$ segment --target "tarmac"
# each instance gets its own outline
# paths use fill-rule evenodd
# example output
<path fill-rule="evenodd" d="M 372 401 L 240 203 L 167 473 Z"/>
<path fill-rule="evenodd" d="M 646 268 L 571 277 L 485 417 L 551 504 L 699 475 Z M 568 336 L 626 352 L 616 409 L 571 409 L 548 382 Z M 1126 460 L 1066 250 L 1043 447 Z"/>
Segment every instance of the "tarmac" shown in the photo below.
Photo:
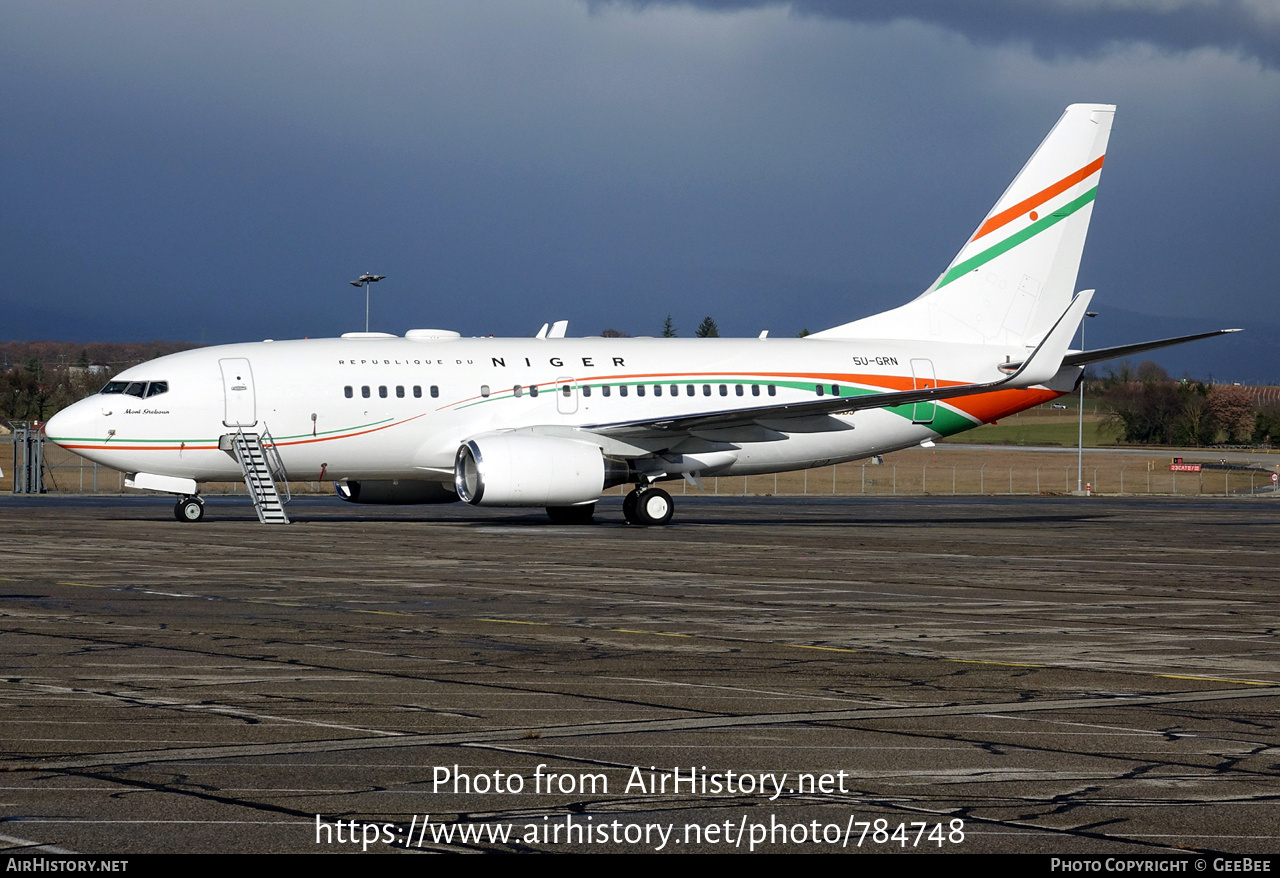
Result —
<path fill-rule="evenodd" d="M 1280 854 L 1280 654 L 1277 647 L 1280 506 L 1272 500 L 1048 497 L 678 498 L 674 525 L 650 530 L 623 525 L 618 498 L 602 501 L 595 526 L 553 526 L 539 510 L 356 506 L 317 497 L 293 502 L 290 526 L 261 526 L 244 498 L 211 498 L 203 523 L 179 524 L 163 497 L 0 497 L 0 647 L 6 671 L 0 689 L 0 851 L 34 853 L 546 851 L 989 852 L 1146 856 L 1179 853 Z"/>

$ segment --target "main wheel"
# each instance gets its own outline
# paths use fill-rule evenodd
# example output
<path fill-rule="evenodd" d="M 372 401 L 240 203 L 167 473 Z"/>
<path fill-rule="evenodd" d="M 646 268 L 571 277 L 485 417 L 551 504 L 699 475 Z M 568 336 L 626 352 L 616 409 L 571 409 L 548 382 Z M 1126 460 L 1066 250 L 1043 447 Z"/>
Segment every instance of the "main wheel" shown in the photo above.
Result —
<path fill-rule="evenodd" d="M 639 494 L 639 489 L 634 489 L 624 497 L 623 508 L 624 518 L 628 524 L 639 525 L 641 524 L 636 511 Z"/>
<path fill-rule="evenodd" d="M 203 518 L 204 514 L 203 502 L 199 498 L 191 497 L 181 497 L 175 506 L 174 513 L 177 520 L 185 522 L 198 522 Z"/>
<path fill-rule="evenodd" d="M 639 495 L 636 502 L 635 514 L 639 524 L 647 526 L 662 526 L 668 524 L 674 514 L 674 504 L 670 495 L 662 489 L 650 488 Z"/>
<path fill-rule="evenodd" d="M 595 510 L 595 502 L 573 506 L 557 507 L 546 507 L 547 515 L 554 524 L 583 525 L 592 523 Z"/>

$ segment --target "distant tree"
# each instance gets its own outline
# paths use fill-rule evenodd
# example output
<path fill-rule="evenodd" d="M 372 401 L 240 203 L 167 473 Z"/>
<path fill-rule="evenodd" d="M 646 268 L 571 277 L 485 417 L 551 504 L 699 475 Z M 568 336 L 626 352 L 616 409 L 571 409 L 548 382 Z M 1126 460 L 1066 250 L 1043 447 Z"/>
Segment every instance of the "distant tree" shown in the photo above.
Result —
<path fill-rule="evenodd" d="M 718 328 L 714 320 L 708 315 L 699 325 L 694 335 L 699 338 L 719 338 Z"/>
<path fill-rule="evenodd" d="M 1125 362 L 1099 383 L 1098 396 L 1107 415 L 1105 423 L 1117 431 L 1125 442 L 1185 445 L 1210 445 L 1224 440 L 1235 443 L 1251 441 L 1261 443 L 1280 440 L 1280 406 L 1259 410 L 1249 389 L 1234 385 L 1212 385 L 1186 378 L 1179 381 L 1171 380 L 1165 370 L 1152 361 L 1144 361 L 1135 369 Z"/>
<path fill-rule="evenodd" d="M 605 338 L 627 338 L 631 337 L 629 334 L 609 327 L 601 332 L 601 336 Z"/>
<path fill-rule="evenodd" d="M 1122 384 L 1135 380 L 1135 376 L 1130 362 L 1126 359 L 1120 361 L 1116 366 L 1108 369 L 1109 374 L 1106 383 L 1108 387 L 1115 385 Z"/>
<path fill-rule="evenodd" d="M 802 338 L 806 337 L 812 333 L 807 328 L 803 328 L 797 335 L 798 338 Z"/>
<path fill-rule="evenodd" d="M 670 312 L 666 317 L 664 321 L 661 333 L 661 337 L 666 338 L 672 338 L 677 337 L 677 330 L 673 322 Z"/>
<path fill-rule="evenodd" d="M 1151 360 L 1147 360 L 1140 363 L 1138 367 L 1136 376 L 1138 381 L 1145 383 L 1165 382 L 1169 380 L 1169 376 L 1166 370 L 1158 364 Z"/>
<path fill-rule="evenodd" d="M 1170 434 L 1171 440 L 1177 444 L 1198 445 L 1206 445 L 1213 444 L 1219 431 L 1218 425 L 1207 399 L 1209 389 L 1199 382 L 1184 381 L 1177 384 L 1181 403 L 1181 410 L 1174 420 Z"/>
<path fill-rule="evenodd" d="M 1280 442 L 1280 406 L 1275 403 L 1268 403 L 1259 408 L 1255 415 L 1252 438 L 1253 444 L 1264 445 L 1274 445 Z"/>
<path fill-rule="evenodd" d="M 1227 385 L 1215 385 L 1208 390 L 1206 399 L 1207 407 L 1216 428 L 1224 433 L 1228 442 L 1237 443 L 1245 442 L 1251 435 L 1257 422 L 1252 393 L 1243 386 Z"/>
<path fill-rule="evenodd" d="M 1105 422 L 1118 431 L 1125 442 L 1169 444 L 1173 442 L 1177 422 L 1184 417 L 1184 398 L 1178 387 L 1166 379 L 1158 379 L 1156 370 L 1143 368 L 1155 364 L 1143 363 L 1139 368 L 1139 373 L 1146 373 L 1149 380 L 1141 381 L 1112 379 L 1101 395 L 1101 402 L 1107 413 Z M 1127 365 L 1122 363 L 1123 375 L 1133 375 Z"/>

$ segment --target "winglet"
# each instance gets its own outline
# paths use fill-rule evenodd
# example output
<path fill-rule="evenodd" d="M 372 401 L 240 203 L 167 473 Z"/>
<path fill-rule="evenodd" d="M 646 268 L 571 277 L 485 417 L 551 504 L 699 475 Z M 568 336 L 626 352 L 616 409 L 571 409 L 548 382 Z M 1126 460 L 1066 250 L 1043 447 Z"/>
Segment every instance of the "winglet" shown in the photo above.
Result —
<path fill-rule="evenodd" d="M 1061 368 L 1072 338 L 1084 317 L 1095 290 L 1086 290 L 1078 293 L 1044 338 L 1018 370 L 1009 379 L 1010 386 L 1024 388 L 1050 381 Z"/>

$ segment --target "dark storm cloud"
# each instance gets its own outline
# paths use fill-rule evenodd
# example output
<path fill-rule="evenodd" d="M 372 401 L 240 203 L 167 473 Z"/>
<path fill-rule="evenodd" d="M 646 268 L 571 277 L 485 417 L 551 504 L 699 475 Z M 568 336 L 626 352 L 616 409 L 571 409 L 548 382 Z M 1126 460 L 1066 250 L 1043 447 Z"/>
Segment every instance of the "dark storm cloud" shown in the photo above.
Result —
<path fill-rule="evenodd" d="M 658 332 L 668 312 L 685 335 L 710 313 L 726 335 L 787 334 L 830 326 L 902 304 L 933 281 L 1067 104 L 1095 100 L 1121 106 L 1079 286 L 1098 289 L 1100 306 L 1196 323 L 1191 331 L 1270 318 L 1280 223 L 1273 145 L 1280 142 L 1280 69 L 1245 53 L 1274 58 L 1275 6 L 1184 0 L 1058 0 L 1052 3 L 833 3 L 814 0 L 451 2 L 170 3 L 6 0 L 0 26 L 0 263 L 0 338 L 224 340 L 332 334 L 364 326 L 364 296 L 347 283 L 366 269 L 389 277 L 373 290 L 372 326 L 394 332 L 432 325 L 474 334 L 527 335 L 549 319 L 571 318 L 570 334 Z M 1150 320 L 1115 334 L 1114 343 L 1180 333 Z M 1280 356 L 1236 356 L 1268 379 L 1280 374 Z M 1251 377 L 1214 365 L 1216 376 Z"/>
<path fill-rule="evenodd" d="M 784 6 L 799 14 L 866 23 L 885 23 L 909 20 L 940 26 L 961 34 L 975 43 L 989 45 L 1013 42 L 1029 44 L 1039 56 L 1049 58 L 1066 55 L 1094 56 L 1116 43 L 1144 42 L 1172 52 L 1211 48 L 1255 58 L 1270 68 L 1280 67 L 1280 13 L 1262 0 L 985 0 L 979 4 L 949 0 L 790 0 L 620 0 L 627 5 L 639 7 L 662 5 L 690 6 L 707 11 L 734 11 Z"/>

